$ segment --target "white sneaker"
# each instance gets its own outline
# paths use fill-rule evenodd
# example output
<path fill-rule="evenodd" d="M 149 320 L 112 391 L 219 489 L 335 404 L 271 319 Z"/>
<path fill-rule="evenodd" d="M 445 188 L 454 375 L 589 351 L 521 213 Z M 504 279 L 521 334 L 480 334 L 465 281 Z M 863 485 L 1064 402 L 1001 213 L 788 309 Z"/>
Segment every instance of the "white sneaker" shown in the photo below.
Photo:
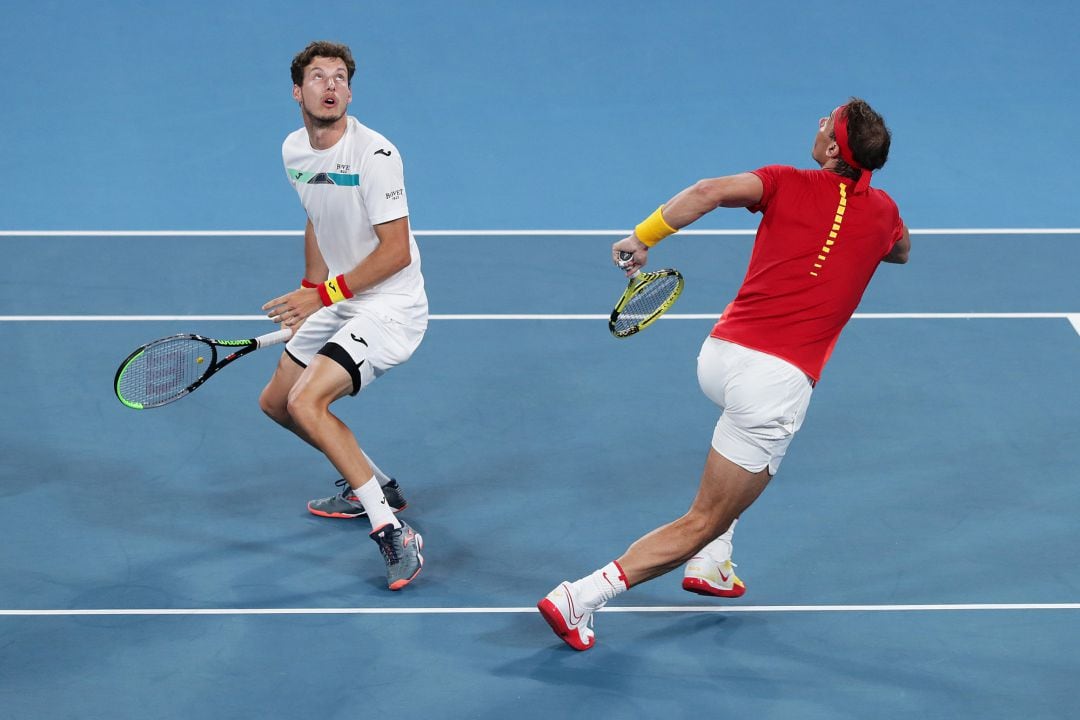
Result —
<path fill-rule="evenodd" d="M 592 647 L 595 641 L 592 623 L 593 609 L 587 609 L 575 595 L 571 583 L 564 581 L 540 601 L 537 606 L 541 614 L 558 636 L 574 649 L 583 651 Z"/>
<path fill-rule="evenodd" d="M 734 571 L 735 564 L 728 560 L 719 563 L 706 555 L 696 555 L 687 564 L 682 585 L 683 589 L 698 594 L 718 597 L 733 598 L 742 596 L 745 592 L 745 585 L 737 576 Z"/>

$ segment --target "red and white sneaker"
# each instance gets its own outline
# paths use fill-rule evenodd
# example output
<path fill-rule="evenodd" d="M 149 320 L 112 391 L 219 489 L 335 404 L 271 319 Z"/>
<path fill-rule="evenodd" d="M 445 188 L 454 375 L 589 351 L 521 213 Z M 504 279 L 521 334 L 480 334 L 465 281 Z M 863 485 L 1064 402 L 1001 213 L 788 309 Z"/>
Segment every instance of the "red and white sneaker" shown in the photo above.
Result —
<path fill-rule="evenodd" d="M 541 614 L 558 636 L 574 649 L 581 651 L 591 648 L 596 641 L 592 626 L 593 609 L 587 609 L 575 595 L 571 583 L 564 581 L 540 601 L 537 606 Z"/>
<path fill-rule="evenodd" d="M 715 561 L 706 555 L 697 555 L 690 560 L 685 569 L 682 585 L 683 589 L 692 592 L 703 595 L 728 598 L 736 598 L 742 596 L 745 592 L 745 585 L 734 572 L 735 564 L 728 560 L 721 562 Z"/>

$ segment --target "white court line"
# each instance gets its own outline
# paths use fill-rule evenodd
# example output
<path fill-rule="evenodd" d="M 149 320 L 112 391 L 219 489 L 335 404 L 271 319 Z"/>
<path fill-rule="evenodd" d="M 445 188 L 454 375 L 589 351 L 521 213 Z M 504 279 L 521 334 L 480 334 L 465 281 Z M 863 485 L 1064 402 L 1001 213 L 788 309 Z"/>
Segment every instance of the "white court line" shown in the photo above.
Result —
<path fill-rule="evenodd" d="M 1079 335 L 1080 333 L 1080 314 L 1070 314 L 1068 317 L 1069 320 Z"/>
<path fill-rule="evenodd" d="M 303 230 L 23 230 L 1 230 L 0 238 L 39 237 L 99 237 L 103 238 L 144 237 L 303 237 Z M 502 229 L 422 230 L 414 229 L 413 234 L 418 237 L 545 237 L 568 236 L 614 236 L 621 237 L 630 234 L 631 229 L 522 229 L 518 230 Z M 1040 235 L 1080 235 L 1080 228 L 924 228 L 909 230 L 912 235 L 958 236 L 975 235 L 1006 235 L 1017 236 Z M 685 229 L 680 231 L 679 235 L 725 236 L 754 236 L 757 229 Z"/>
<path fill-rule="evenodd" d="M 535 607 L 423 607 L 419 608 L 145 608 L 121 609 L 0 609 L 0 616 L 187 616 L 210 615 L 429 615 L 454 614 L 520 614 L 538 612 Z M 1070 610 L 1080 610 L 1080 603 L 1015 603 L 1011 604 L 932 604 L 910 605 L 816 605 L 766 606 L 649 606 L 603 607 L 601 612 L 630 613 L 797 613 L 824 612 L 910 612 L 977 611 Z"/>
<path fill-rule="evenodd" d="M 266 316 L 262 315 L 0 315 L 0 322 L 116 322 L 139 321 L 206 321 L 267 321 Z M 1034 312 L 1030 313 L 855 313 L 852 319 L 873 320 L 926 319 L 1067 319 L 1080 331 L 1080 314 L 1064 312 Z M 608 320 L 608 314 L 434 314 L 429 316 L 431 320 L 479 321 L 564 320 Z M 660 320 L 715 320 L 721 315 L 719 311 L 714 313 L 691 314 L 667 313 Z"/>

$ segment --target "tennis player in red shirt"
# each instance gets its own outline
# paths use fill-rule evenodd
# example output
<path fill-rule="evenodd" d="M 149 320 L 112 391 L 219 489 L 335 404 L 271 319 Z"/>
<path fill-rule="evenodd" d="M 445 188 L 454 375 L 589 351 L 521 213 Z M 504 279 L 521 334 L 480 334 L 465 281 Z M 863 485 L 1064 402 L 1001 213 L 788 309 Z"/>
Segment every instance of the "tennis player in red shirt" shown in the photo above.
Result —
<path fill-rule="evenodd" d="M 718 207 L 742 207 L 762 214 L 746 276 L 738 293 L 706 339 L 697 360 L 701 390 L 722 409 L 696 497 L 686 515 L 643 536 L 614 561 L 575 582 L 563 582 L 537 604 L 543 616 L 559 636 L 575 649 L 586 650 L 594 645 L 593 613 L 622 591 L 687 564 L 682 587 L 695 593 L 736 598 L 745 591 L 731 564 L 731 535 L 736 519 L 759 496 L 778 469 L 795 432 L 800 428 L 814 388 L 841 332 L 853 313 L 880 262 L 907 263 L 910 237 L 894 201 L 884 191 L 869 186 L 872 171 L 885 166 L 892 137 L 881 116 L 862 100 L 855 97 L 820 120 L 811 155 L 821 169 L 801 170 L 786 166 L 769 166 L 747 173 L 703 180 L 679 193 L 612 247 L 613 259 L 630 273 L 646 264 L 651 246 Z M 620 264 L 619 252 L 633 252 L 632 260 Z"/>

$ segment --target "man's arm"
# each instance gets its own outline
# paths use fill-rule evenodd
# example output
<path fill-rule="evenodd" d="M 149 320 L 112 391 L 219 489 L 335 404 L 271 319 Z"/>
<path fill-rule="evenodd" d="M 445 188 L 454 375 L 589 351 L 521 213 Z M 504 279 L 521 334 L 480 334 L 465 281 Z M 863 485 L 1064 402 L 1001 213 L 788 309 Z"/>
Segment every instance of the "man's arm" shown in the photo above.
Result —
<path fill-rule="evenodd" d="M 328 276 L 328 267 L 319 249 L 312 222 L 308 219 L 305 227 L 304 238 L 305 242 L 304 246 L 305 268 L 304 277 L 309 283 L 318 284 L 324 282 Z"/>
<path fill-rule="evenodd" d="M 753 173 L 742 173 L 734 175 L 701 180 L 677 194 L 662 207 L 661 214 L 669 229 L 678 230 L 692 223 L 718 207 L 752 207 L 761 201 L 764 191 L 761 179 Z M 636 232 L 612 245 L 613 260 L 622 267 L 629 275 L 646 264 L 648 247 L 638 236 Z M 634 258 L 627 262 L 620 262 L 620 252 L 631 252 Z"/>
<path fill-rule="evenodd" d="M 379 240 L 379 246 L 357 266 L 345 274 L 346 282 L 353 293 L 358 293 L 388 278 L 408 266 L 411 262 L 409 220 L 407 216 L 376 225 L 374 230 Z"/>
<path fill-rule="evenodd" d="M 345 274 L 345 282 L 352 294 L 358 293 L 388 278 L 408 266 L 411 261 L 408 216 L 374 226 L 380 245 L 355 267 Z M 295 329 L 324 305 L 318 287 L 303 287 L 264 303 L 262 308 L 273 321 Z M 313 272 L 311 261 L 316 258 L 318 267 L 322 268 L 321 279 L 316 285 L 326 281 L 328 269 L 315 245 L 316 256 L 306 253 L 307 273 Z M 315 240 L 310 221 L 305 234 L 305 249 L 309 247 L 308 239 Z M 306 280 L 312 276 L 306 273 Z"/>
<path fill-rule="evenodd" d="M 882 260 L 882 262 L 901 264 L 908 263 L 910 248 L 911 247 L 908 228 L 904 224 L 901 238 L 895 243 L 891 251 Z"/>
<path fill-rule="evenodd" d="M 718 207 L 750 207 L 760 202 L 763 192 L 763 184 L 759 177 L 752 173 L 742 173 L 734 175 L 701 180 L 682 191 L 664 205 L 662 212 L 665 221 L 673 228 L 678 230 L 694 222 Z"/>

